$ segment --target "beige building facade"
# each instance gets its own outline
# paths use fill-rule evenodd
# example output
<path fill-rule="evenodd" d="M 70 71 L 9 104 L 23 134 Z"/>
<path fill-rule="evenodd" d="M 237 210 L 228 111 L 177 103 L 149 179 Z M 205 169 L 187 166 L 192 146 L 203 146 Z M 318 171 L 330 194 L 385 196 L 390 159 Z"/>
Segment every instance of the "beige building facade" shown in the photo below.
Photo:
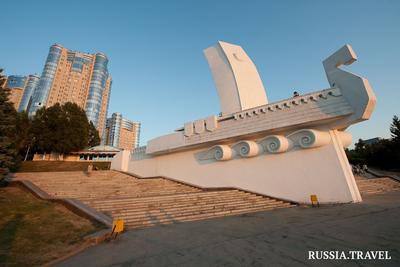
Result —
<path fill-rule="evenodd" d="M 107 113 L 111 84 L 111 77 L 107 70 L 108 59 L 106 55 L 102 53 L 91 54 L 72 51 L 58 44 L 51 46 L 39 84 L 32 97 L 32 105 L 29 111 L 29 115 L 34 115 L 37 110 L 43 106 L 49 107 L 57 103 L 63 104 L 67 102 L 72 102 L 84 109 L 89 120 L 93 122 L 99 132 L 100 136 L 103 136 Z"/>
<path fill-rule="evenodd" d="M 28 87 L 28 83 L 30 86 L 30 79 L 32 75 L 28 76 L 30 77 L 19 75 L 11 75 L 7 77 L 5 87 L 10 90 L 9 101 L 13 103 L 15 109 L 21 111 L 20 109 L 21 103 L 22 100 L 23 102 L 23 97 L 25 92 L 25 88 Z"/>
<path fill-rule="evenodd" d="M 121 149 L 126 150 L 132 150 L 137 147 L 138 147 L 139 143 L 140 131 L 140 123 L 128 120 L 122 117 L 121 113 L 113 113 L 111 117 L 107 119 L 105 134 L 105 144 L 111 146 Z"/>
<path fill-rule="evenodd" d="M 23 92 L 23 88 L 12 88 L 10 91 L 9 102 L 10 100 L 13 104 L 15 109 L 18 109 L 19 106 L 22 98 Z"/>

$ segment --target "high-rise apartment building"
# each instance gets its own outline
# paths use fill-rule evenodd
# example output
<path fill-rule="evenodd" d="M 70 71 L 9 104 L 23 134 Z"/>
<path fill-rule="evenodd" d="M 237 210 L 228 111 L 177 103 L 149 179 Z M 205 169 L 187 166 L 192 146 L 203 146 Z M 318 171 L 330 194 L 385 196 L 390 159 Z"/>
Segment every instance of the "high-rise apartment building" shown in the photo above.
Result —
<path fill-rule="evenodd" d="M 126 119 L 122 117 L 121 113 L 113 113 L 111 118 L 107 118 L 104 143 L 106 144 L 120 149 L 131 150 L 139 146 L 140 128 L 140 122 L 134 122 Z"/>
<path fill-rule="evenodd" d="M 14 104 L 14 108 L 18 110 L 23 94 L 26 83 L 26 76 L 15 75 L 11 75 L 7 77 L 6 88 L 10 89 L 10 93 L 9 100 Z"/>
<path fill-rule="evenodd" d="M 40 78 L 38 75 L 31 75 L 27 76 L 17 75 L 11 75 L 7 77 L 6 88 L 10 88 L 10 100 L 14 105 L 15 108 L 19 111 L 26 111 L 29 105 L 32 94 L 38 83 Z"/>
<path fill-rule="evenodd" d="M 36 75 L 29 75 L 26 80 L 26 81 L 22 96 L 19 106 L 18 110 L 19 112 L 23 111 L 27 111 L 31 103 L 31 98 L 33 93 L 39 82 L 40 78 L 40 76 Z"/>
<path fill-rule="evenodd" d="M 32 96 L 32 102 L 29 109 L 29 115 L 34 115 L 37 110 L 44 106 L 48 107 L 58 103 L 62 104 L 68 102 L 72 102 L 84 109 L 88 118 L 95 125 L 101 137 L 105 126 L 111 87 L 111 78 L 108 72 L 108 59 L 106 55 L 102 53 L 91 54 L 72 51 L 57 44 L 51 46 L 39 83 Z"/>

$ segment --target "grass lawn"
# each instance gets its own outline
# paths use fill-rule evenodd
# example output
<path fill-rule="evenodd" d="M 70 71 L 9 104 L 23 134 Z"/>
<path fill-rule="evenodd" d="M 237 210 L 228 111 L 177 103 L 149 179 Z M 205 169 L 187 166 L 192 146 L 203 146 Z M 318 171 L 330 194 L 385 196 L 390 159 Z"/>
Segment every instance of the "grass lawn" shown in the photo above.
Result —
<path fill-rule="evenodd" d="M 101 229 L 100 225 L 96 225 L 89 221 L 73 213 L 60 204 L 50 202 L 38 199 L 28 192 L 16 187 L 9 187 L 0 188 L 0 266 L 38 266 L 58 258 L 72 251 L 82 245 L 82 237 Z"/>
<path fill-rule="evenodd" d="M 86 171 L 90 163 L 95 167 L 96 167 L 100 170 L 109 170 L 111 163 L 109 162 L 79 162 L 57 161 L 26 161 L 22 162 L 18 172 L 46 172 L 69 171 Z"/>

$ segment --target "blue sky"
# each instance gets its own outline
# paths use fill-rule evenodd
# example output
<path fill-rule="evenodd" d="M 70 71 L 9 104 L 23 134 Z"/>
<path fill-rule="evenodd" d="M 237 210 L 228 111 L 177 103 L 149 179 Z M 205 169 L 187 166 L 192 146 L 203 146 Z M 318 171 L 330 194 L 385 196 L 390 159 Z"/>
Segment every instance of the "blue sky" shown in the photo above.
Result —
<path fill-rule="evenodd" d="M 1 2 L 1 16 L 2 36 L 0 44 L 0 66 L 6 69 L 6 74 L 20 74 L 41 73 L 50 45 L 54 43 L 59 43 L 70 49 L 85 52 L 105 52 L 110 59 L 109 68 L 113 81 L 109 112 L 121 112 L 125 117 L 142 122 L 141 144 L 152 138 L 168 133 L 189 121 L 219 113 L 219 102 L 211 74 L 202 50 L 221 40 L 241 45 L 256 65 L 263 81 L 270 102 L 290 97 L 294 89 L 302 93 L 328 88 L 328 84 L 321 61 L 346 43 L 351 44 L 360 60 L 347 68 L 353 72 L 368 78 L 378 98 L 378 103 L 371 120 L 349 127 L 353 140 L 389 136 L 389 127 L 394 114 L 400 115 L 400 87 L 397 79 L 400 74 L 400 1 L 305 1 L 227 1 L 67 1 L 5 1 Z"/>

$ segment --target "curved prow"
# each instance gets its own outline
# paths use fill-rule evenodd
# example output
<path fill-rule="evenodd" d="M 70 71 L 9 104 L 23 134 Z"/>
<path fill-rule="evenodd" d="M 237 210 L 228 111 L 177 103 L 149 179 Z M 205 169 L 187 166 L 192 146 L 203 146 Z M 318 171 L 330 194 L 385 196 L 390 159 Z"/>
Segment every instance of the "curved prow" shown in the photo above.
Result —
<path fill-rule="evenodd" d="M 332 81 L 331 82 L 329 73 L 333 71 L 335 71 L 342 65 L 349 65 L 356 61 L 357 60 L 357 56 L 354 51 L 350 45 L 346 45 L 344 46 L 329 57 L 323 61 L 323 63 L 327 77 L 329 82 L 332 87 L 335 87 L 334 81 Z"/>
<path fill-rule="evenodd" d="M 339 68 L 342 65 L 349 65 L 356 61 L 357 57 L 354 51 L 350 45 L 345 45 L 329 57 L 322 62 L 329 82 L 331 87 L 339 87 L 343 95 L 352 107 L 354 112 L 350 117 L 346 118 L 343 122 L 342 128 L 346 128 L 356 122 L 369 119 L 375 107 L 376 101 L 375 95 L 367 79 L 346 71 Z"/>

